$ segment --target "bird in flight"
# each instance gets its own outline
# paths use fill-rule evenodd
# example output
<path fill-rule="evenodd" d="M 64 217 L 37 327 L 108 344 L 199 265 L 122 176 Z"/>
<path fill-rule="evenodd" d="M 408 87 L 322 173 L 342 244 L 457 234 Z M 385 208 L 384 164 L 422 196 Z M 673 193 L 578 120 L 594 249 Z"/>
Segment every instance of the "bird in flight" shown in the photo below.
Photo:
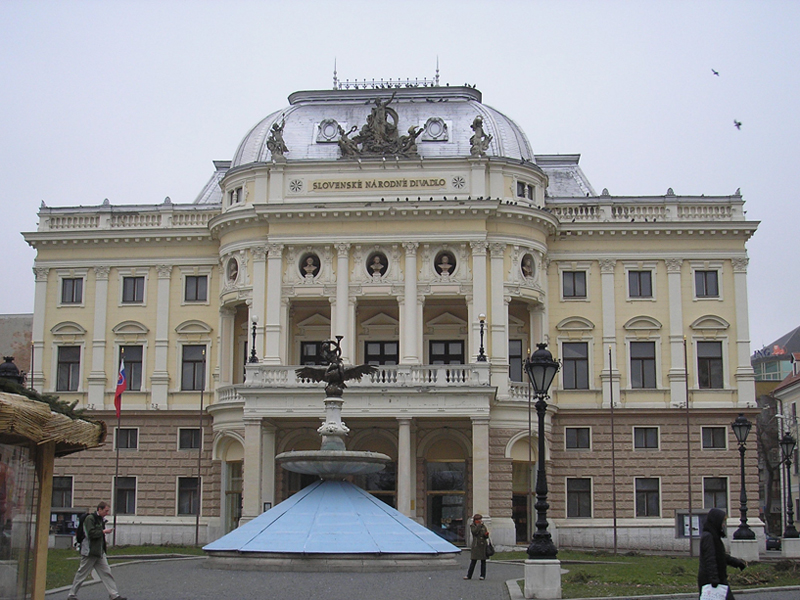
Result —
<path fill-rule="evenodd" d="M 713 75 L 718 76 L 719 76 L 719 72 L 712 68 L 711 70 L 712 70 Z"/>
<path fill-rule="evenodd" d="M 738 121 L 739 120 L 734 119 L 734 126 L 738 129 L 736 130 L 740 130 L 742 125 L 742 122 Z"/>

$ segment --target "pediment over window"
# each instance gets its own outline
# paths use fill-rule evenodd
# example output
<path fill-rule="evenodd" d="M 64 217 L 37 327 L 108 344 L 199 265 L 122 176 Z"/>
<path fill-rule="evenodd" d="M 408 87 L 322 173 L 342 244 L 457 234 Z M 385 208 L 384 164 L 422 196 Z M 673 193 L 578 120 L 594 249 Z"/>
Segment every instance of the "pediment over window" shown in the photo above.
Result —
<path fill-rule="evenodd" d="M 323 338 L 326 339 L 330 337 L 331 323 L 329 318 L 319 313 L 316 313 L 297 323 L 300 336 L 307 337 Z"/>
<path fill-rule="evenodd" d="M 657 330 L 662 328 L 662 324 L 654 318 L 648 316 L 640 315 L 632 318 L 623 325 L 624 329 L 629 330 Z"/>
<path fill-rule="evenodd" d="M 149 333 L 149 329 L 143 324 L 138 321 L 124 321 L 115 326 L 112 330 L 114 333 L 119 335 L 126 334 L 130 334 L 141 335 Z"/>
<path fill-rule="evenodd" d="M 179 334 L 185 335 L 196 334 L 208 334 L 212 332 L 212 328 L 204 322 L 197 320 L 189 320 L 182 323 L 175 328 L 175 331 Z"/>
<path fill-rule="evenodd" d="M 445 312 L 438 316 L 429 320 L 426 324 L 429 327 L 435 326 L 456 325 L 460 326 L 466 324 L 466 321 L 453 314 L 449 312 Z"/>
<path fill-rule="evenodd" d="M 564 319 L 555 326 L 560 331 L 592 331 L 596 326 L 589 320 L 585 318 L 577 316 L 572 316 Z"/>
<path fill-rule="evenodd" d="M 695 320 L 690 326 L 693 330 L 722 330 L 727 329 L 731 326 L 726 320 L 718 316 L 712 315 L 705 315 Z"/>
<path fill-rule="evenodd" d="M 54 335 L 59 335 L 63 336 L 68 335 L 76 336 L 77 335 L 85 335 L 87 330 L 77 323 L 73 322 L 60 322 L 51 329 L 51 333 Z"/>
<path fill-rule="evenodd" d="M 399 321 L 385 313 L 379 313 L 361 323 L 363 333 L 367 335 L 378 335 L 382 334 L 395 335 L 399 335 Z"/>

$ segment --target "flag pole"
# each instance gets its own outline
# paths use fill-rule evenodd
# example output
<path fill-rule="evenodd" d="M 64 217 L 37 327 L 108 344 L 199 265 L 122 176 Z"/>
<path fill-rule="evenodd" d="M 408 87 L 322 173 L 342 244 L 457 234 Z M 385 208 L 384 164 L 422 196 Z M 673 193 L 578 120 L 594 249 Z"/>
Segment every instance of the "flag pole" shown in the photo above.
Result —
<path fill-rule="evenodd" d="M 692 490 L 692 474 L 691 451 L 690 428 L 689 388 L 688 373 L 688 356 L 686 336 L 684 334 L 683 343 L 684 362 L 686 405 L 685 403 L 687 458 L 687 480 L 688 502 L 689 538 L 689 549 L 690 557 L 694 557 L 693 546 L 693 521 Z"/>
<path fill-rule="evenodd" d="M 197 469 L 197 501 L 195 541 L 195 546 L 199 546 L 199 533 L 201 505 L 201 469 L 202 457 L 203 435 L 203 421 L 204 399 L 205 377 L 205 348 L 202 349 L 203 361 L 200 395 L 199 422 L 198 456 Z"/>
<path fill-rule="evenodd" d="M 117 521 L 118 505 L 117 507 L 118 495 L 119 463 L 119 452 L 120 448 L 119 437 L 121 429 L 121 398 L 126 386 L 126 375 L 124 369 L 124 348 L 120 348 L 120 363 L 117 384 L 115 390 L 115 395 L 114 402 L 117 420 L 117 428 L 114 437 L 114 443 L 116 447 L 115 460 L 115 472 L 113 490 L 113 500 L 112 504 L 114 507 L 112 539 L 112 546 L 116 546 Z"/>
<path fill-rule="evenodd" d="M 610 400 L 611 440 L 612 476 L 612 501 L 613 523 L 613 536 L 614 554 L 616 555 L 618 551 L 618 537 L 617 514 L 616 481 L 615 444 L 615 428 L 614 409 L 613 386 L 612 353 L 612 349 L 610 344 L 608 349 L 609 355 L 609 380 L 610 392 L 609 396 Z"/>

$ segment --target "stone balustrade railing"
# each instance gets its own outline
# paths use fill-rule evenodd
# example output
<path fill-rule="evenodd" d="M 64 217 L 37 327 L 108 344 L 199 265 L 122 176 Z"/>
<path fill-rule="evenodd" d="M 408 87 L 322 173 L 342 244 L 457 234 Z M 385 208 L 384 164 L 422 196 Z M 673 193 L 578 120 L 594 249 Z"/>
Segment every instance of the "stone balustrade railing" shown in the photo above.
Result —
<path fill-rule="evenodd" d="M 194 205 L 182 206 L 163 204 L 156 207 L 149 206 L 144 210 L 137 210 L 136 208 L 100 206 L 88 210 L 84 207 L 78 209 L 40 208 L 39 231 L 111 230 L 160 229 L 206 228 L 210 219 L 220 213 L 219 207 L 199 207 Z"/>
<path fill-rule="evenodd" d="M 733 221 L 744 220 L 743 203 L 740 195 L 720 197 L 680 197 L 674 196 L 635 198 L 589 197 L 577 203 L 574 199 L 548 199 L 547 208 L 563 223 L 568 224 L 574 222 L 632 222 L 707 221 Z"/>

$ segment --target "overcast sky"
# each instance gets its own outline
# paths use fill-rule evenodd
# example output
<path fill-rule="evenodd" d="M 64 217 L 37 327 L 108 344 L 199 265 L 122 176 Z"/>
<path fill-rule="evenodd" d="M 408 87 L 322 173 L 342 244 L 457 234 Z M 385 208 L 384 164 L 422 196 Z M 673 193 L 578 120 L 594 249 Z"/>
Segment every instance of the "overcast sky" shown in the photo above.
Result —
<path fill-rule="evenodd" d="M 478 85 L 485 102 L 510 116 L 525 130 L 535 153 L 581 153 L 581 166 L 598 193 L 606 187 L 612 195 L 663 195 L 671 186 L 677 195 L 730 195 L 741 187 L 748 219 L 762 221 L 749 246 L 750 339 L 755 350 L 800 325 L 796 269 L 800 220 L 800 200 L 793 179 L 798 170 L 800 127 L 800 1 L 502 1 L 239 1 L 70 1 L 0 0 L 0 175 L 6 186 L 2 195 L 3 284 L 0 288 L 0 314 L 33 312 L 33 253 L 18 232 L 36 230 L 40 201 L 50 206 L 98 205 L 106 198 L 113 204 L 193 202 L 213 170 L 212 161 L 230 159 L 243 135 L 264 116 L 287 105 L 287 95 L 298 90 L 331 88 L 335 59 L 340 79 L 433 77 L 438 56 L 442 83 Z"/>

